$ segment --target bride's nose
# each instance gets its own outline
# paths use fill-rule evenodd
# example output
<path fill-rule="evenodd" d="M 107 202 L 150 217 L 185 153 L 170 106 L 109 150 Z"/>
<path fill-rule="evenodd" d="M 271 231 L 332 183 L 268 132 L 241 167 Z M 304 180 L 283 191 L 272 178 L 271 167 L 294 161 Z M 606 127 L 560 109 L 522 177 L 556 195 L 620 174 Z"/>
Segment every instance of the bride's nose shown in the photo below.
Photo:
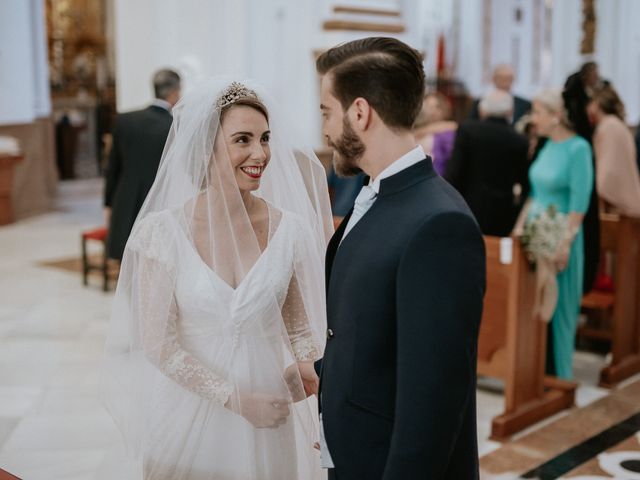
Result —
<path fill-rule="evenodd" d="M 251 153 L 251 159 L 256 161 L 265 162 L 267 159 L 267 154 L 265 150 L 260 143 L 255 143 L 253 146 Z"/>

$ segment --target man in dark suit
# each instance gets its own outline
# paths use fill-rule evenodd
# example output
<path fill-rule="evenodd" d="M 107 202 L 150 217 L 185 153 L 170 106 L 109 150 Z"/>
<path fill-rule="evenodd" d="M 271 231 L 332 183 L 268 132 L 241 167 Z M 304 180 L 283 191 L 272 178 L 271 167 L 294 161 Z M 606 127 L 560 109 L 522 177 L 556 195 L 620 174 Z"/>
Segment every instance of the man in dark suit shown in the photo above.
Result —
<path fill-rule="evenodd" d="M 475 390 L 477 341 L 485 283 L 484 242 L 475 220 L 460 195 L 434 171 L 431 160 L 415 142 L 411 130 L 424 96 L 424 73 L 419 52 L 392 38 L 366 38 L 331 48 L 317 59 L 317 69 L 322 76 L 321 97 L 324 136 L 334 151 L 334 166 L 339 175 L 353 175 L 363 171 L 368 175 L 354 207 L 337 230 L 328 247 L 326 266 L 328 331 L 324 358 L 315 364 L 320 376 L 321 430 L 320 444 L 322 464 L 329 469 L 329 478 L 343 480 L 478 479 Z"/>
<path fill-rule="evenodd" d="M 504 91 L 511 94 L 512 85 L 515 77 L 512 66 L 505 64 L 495 66 L 492 79 L 495 89 Z M 509 123 L 515 125 L 520 118 L 531 110 L 531 102 L 519 96 L 513 95 L 513 99 L 514 105 L 511 117 Z M 479 104 L 480 100 L 478 99 L 473 102 L 470 117 L 471 120 L 480 120 Z"/>
<path fill-rule="evenodd" d="M 113 142 L 106 171 L 105 210 L 109 232 L 107 243 L 107 253 L 110 258 L 122 259 L 125 246 L 137 215 L 154 181 L 167 137 L 172 123 L 171 109 L 180 98 L 180 76 L 172 70 L 163 69 L 154 74 L 153 81 L 156 98 L 152 104 L 144 109 L 119 115 L 116 119 L 113 135 Z"/>
<path fill-rule="evenodd" d="M 511 95 L 501 90 L 494 90 L 484 97 L 480 103 L 480 113 L 482 120 L 470 120 L 462 123 L 457 130 L 452 156 L 448 163 L 444 178 L 457 189 L 466 201 L 477 220 L 484 235 L 508 236 L 513 228 L 528 192 L 528 140 L 517 132 L 509 123 L 513 108 L 513 101 Z"/>

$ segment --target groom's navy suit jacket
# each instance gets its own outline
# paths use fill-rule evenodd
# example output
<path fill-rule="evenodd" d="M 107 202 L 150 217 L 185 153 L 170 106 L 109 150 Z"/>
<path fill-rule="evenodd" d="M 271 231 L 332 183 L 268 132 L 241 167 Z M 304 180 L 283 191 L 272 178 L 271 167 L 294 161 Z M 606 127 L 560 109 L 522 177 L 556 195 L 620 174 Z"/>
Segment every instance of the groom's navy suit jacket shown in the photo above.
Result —
<path fill-rule="evenodd" d="M 320 389 L 325 436 L 334 463 L 336 480 L 399 480 L 426 479 L 474 480 L 478 478 L 475 389 L 477 340 L 485 286 L 485 260 L 483 240 L 475 219 L 460 195 L 434 171 L 431 160 L 427 159 L 383 180 L 377 200 L 339 245 L 350 216 L 345 218 L 329 245 L 326 260 L 328 330 L 324 358 L 315 365 L 321 376 Z"/>

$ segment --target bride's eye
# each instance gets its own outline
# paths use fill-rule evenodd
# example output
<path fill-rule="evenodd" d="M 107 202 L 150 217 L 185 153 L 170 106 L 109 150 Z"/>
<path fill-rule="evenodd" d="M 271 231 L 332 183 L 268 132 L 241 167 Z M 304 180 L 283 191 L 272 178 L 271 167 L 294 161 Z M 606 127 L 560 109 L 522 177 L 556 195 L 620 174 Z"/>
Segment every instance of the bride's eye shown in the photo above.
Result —
<path fill-rule="evenodd" d="M 236 143 L 248 143 L 248 138 L 246 136 L 242 136 L 237 138 Z"/>
<path fill-rule="evenodd" d="M 270 139 L 270 136 L 268 135 L 266 135 L 262 137 L 261 141 L 264 143 L 269 143 Z"/>

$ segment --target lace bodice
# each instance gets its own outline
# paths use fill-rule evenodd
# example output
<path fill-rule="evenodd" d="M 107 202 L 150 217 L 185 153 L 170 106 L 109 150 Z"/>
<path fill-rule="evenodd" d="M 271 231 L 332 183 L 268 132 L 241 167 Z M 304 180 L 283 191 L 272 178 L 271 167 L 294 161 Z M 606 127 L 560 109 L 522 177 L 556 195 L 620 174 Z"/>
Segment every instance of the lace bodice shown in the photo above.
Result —
<path fill-rule="evenodd" d="M 319 349 L 313 337 L 295 271 L 296 262 L 302 261 L 300 251 L 307 234 L 302 224 L 293 213 L 285 213 L 265 250 L 244 279 L 234 288 L 222 280 L 201 258 L 181 228 L 176 215 L 166 212 L 150 214 L 136 226 L 127 246 L 137 257 L 138 318 L 142 343 L 146 356 L 162 373 L 187 390 L 203 398 L 224 405 L 234 389 L 234 383 L 216 364 L 211 352 L 212 338 L 223 339 L 221 345 L 232 351 L 243 338 L 256 337 L 282 338 L 280 332 L 284 323 L 292 354 L 297 361 L 309 361 L 319 358 Z"/>

